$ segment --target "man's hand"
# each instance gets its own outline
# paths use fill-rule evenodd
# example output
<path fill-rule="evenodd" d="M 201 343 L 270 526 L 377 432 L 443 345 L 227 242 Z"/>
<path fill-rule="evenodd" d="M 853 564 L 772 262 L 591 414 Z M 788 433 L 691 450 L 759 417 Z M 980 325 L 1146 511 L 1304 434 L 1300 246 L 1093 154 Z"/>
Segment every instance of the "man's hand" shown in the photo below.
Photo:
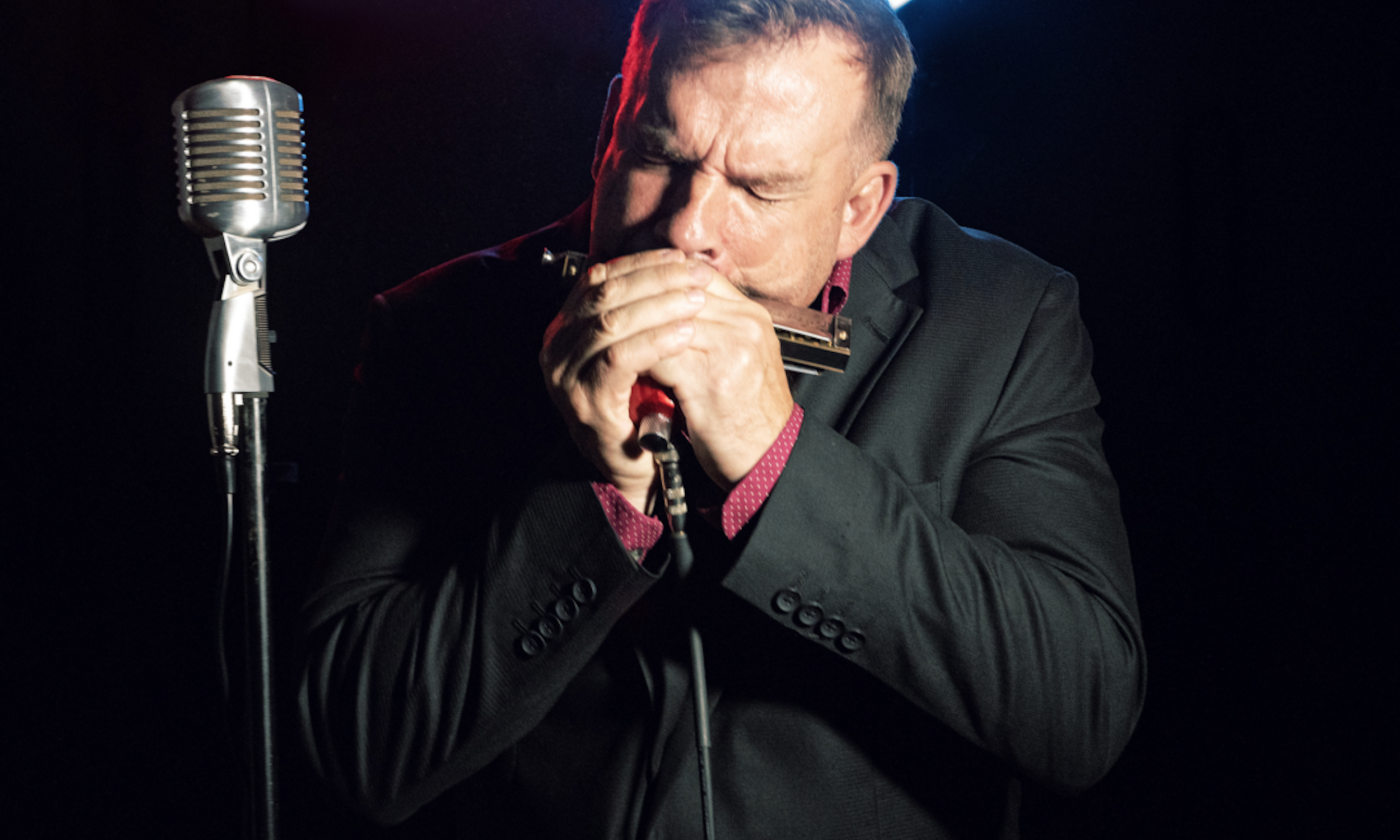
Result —
<path fill-rule="evenodd" d="M 792 411 L 792 402 L 770 318 L 764 307 L 748 299 L 712 268 L 670 249 L 639 253 L 594 266 L 574 289 L 547 331 L 539 360 L 551 395 L 582 451 L 638 510 L 645 510 L 655 471 L 650 457 L 638 444 L 628 410 L 631 387 L 644 374 L 671 388 L 685 416 L 689 437 L 706 472 L 726 492 L 751 470 L 777 437 Z"/>
<path fill-rule="evenodd" d="M 640 253 L 593 266 L 575 287 L 545 334 L 539 361 L 552 399 L 569 426 L 577 446 L 638 510 L 645 511 L 655 472 L 652 457 L 637 444 L 635 428 L 629 417 L 630 392 L 639 375 L 685 350 L 696 335 L 695 317 L 706 304 L 705 287 L 713 281 L 714 271 L 685 259 L 681 252 L 668 249 Z"/>
<path fill-rule="evenodd" d="M 734 287 L 725 277 L 702 263 L 700 267 L 711 274 L 704 306 L 695 317 L 695 333 L 680 353 L 660 359 L 647 373 L 658 382 L 671 388 L 685 418 L 687 435 L 703 468 L 718 486 L 727 493 L 748 474 L 776 440 L 792 413 L 793 403 L 780 353 L 780 346 L 768 311 Z"/>

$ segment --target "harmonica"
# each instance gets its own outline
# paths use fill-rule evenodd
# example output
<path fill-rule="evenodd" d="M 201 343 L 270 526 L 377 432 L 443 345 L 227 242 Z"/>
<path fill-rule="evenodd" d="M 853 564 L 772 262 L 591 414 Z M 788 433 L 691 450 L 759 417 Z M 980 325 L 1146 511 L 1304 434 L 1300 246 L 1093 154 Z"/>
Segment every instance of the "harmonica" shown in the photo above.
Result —
<path fill-rule="evenodd" d="M 768 299 L 752 298 L 769 311 L 780 346 L 780 354 L 786 370 L 809 375 L 819 375 L 825 371 L 844 373 L 851 354 L 850 343 L 852 328 L 851 320 L 846 316 L 830 314 Z M 557 253 L 545 249 L 541 259 L 542 266 L 559 269 L 561 279 L 573 283 L 587 266 L 587 255 L 576 251 Z"/>

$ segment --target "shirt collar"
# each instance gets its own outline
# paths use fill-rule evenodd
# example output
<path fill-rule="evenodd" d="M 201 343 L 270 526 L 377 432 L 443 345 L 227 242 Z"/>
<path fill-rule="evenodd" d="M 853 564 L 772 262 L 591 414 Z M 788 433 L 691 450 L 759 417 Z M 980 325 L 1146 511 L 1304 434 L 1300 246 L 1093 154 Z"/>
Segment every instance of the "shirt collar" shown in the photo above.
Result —
<path fill-rule="evenodd" d="M 812 306 L 827 314 L 838 314 L 845 304 L 849 296 L 852 258 L 847 258 L 839 261 L 835 264 L 829 277 Z"/>

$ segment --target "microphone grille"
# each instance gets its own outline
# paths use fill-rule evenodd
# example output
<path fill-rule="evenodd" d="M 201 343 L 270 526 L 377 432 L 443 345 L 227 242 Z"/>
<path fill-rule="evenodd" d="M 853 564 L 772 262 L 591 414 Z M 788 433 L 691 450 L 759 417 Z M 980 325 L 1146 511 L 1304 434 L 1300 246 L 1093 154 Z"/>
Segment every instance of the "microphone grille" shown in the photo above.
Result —
<path fill-rule="evenodd" d="M 216 202 L 245 200 L 260 201 L 267 199 L 269 190 L 268 139 L 266 128 L 257 108 L 228 108 L 186 111 L 181 128 L 185 151 L 183 168 L 180 173 L 181 199 L 197 206 Z"/>
<path fill-rule="evenodd" d="M 187 111 L 182 128 L 186 152 L 185 165 L 180 175 L 181 200 L 198 205 L 224 201 L 265 200 L 274 189 L 282 201 L 306 202 L 307 194 L 303 123 L 301 111 L 279 110 L 272 114 L 273 123 L 268 126 L 257 108 L 232 108 Z"/>
<path fill-rule="evenodd" d="M 181 219 L 205 236 L 224 233 L 274 240 L 291 235 L 304 226 L 309 205 L 301 98 L 292 88 L 264 77 L 226 77 L 189 88 L 171 105 L 175 116 L 178 192 Z"/>
<path fill-rule="evenodd" d="M 307 193 L 306 172 L 304 151 L 305 147 L 302 113 L 297 110 L 276 110 L 274 114 L 274 129 L 277 189 L 283 201 L 306 202 Z"/>

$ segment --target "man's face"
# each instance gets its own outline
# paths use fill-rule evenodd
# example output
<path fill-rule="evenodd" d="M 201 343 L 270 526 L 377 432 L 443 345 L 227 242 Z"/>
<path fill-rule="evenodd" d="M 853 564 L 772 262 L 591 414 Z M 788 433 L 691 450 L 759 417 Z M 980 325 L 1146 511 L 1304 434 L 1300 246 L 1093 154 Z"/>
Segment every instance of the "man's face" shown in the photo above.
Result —
<path fill-rule="evenodd" d="M 864 104 L 864 75 L 846 42 L 825 32 L 811 31 L 778 47 L 762 42 L 728 50 L 635 94 L 622 105 L 611 137 L 599 159 L 592 211 L 592 256 L 599 260 L 669 246 L 704 259 L 747 294 L 805 306 L 818 294 L 838 257 L 838 243 L 848 196 L 857 173 L 853 134 Z"/>

